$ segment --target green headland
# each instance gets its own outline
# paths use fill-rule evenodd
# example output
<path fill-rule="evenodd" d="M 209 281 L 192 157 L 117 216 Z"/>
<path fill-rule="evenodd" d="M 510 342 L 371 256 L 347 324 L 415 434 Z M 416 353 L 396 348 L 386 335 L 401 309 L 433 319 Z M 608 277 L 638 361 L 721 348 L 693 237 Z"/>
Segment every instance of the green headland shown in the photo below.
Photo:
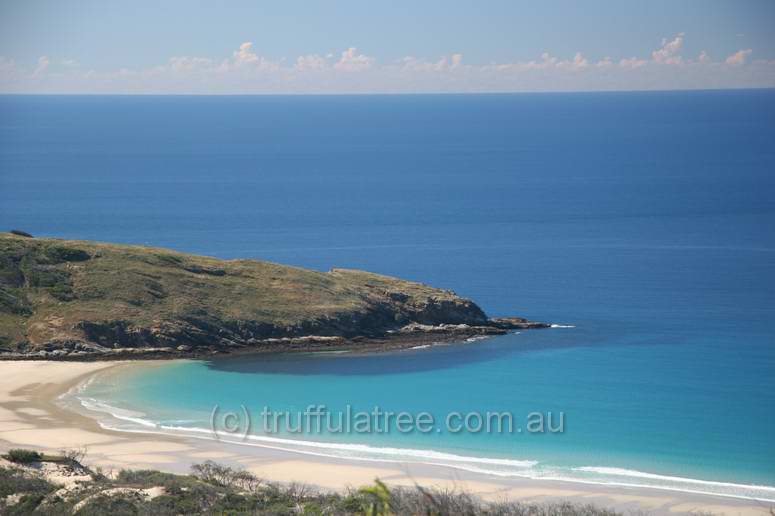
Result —
<path fill-rule="evenodd" d="M 518 317 L 490 319 L 476 304 L 449 291 L 391 277 L 355 270 L 337 269 L 321 272 L 256 260 L 225 260 L 148 247 L 30 237 L 22 234 L 0 233 L 0 358 L 112 358 L 123 355 L 187 356 L 238 351 L 256 352 L 339 347 L 389 347 L 502 333 L 513 329 L 547 327 Z"/>

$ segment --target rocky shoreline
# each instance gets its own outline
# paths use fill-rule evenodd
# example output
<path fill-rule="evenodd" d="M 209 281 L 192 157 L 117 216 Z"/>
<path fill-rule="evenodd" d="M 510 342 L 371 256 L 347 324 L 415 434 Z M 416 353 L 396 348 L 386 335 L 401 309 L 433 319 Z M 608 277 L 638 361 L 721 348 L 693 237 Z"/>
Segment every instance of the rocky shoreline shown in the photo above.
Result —
<path fill-rule="evenodd" d="M 450 324 L 430 325 L 412 323 L 396 330 L 390 330 L 381 336 L 364 336 L 348 337 L 316 335 L 271 338 L 258 340 L 250 344 L 215 345 L 194 348 L 186 345 L 158 347 L 110 348 L 83 341 L 73 341 L 51 350 L 40 350 L 27 353 L 11 352 L 0 352 L 0 361 L 27 360 L 47 360 L 76 361 L 202 359 L 225 356 L 299 352 L 344 351 L 364 353 L 408 349 L 421 346 L 470 342 L 470 339 L 483 338 L 502 335 L 521 330 L 551 328 L 550 324 L 517 318 L 493 318 L 485 325 Z"/>

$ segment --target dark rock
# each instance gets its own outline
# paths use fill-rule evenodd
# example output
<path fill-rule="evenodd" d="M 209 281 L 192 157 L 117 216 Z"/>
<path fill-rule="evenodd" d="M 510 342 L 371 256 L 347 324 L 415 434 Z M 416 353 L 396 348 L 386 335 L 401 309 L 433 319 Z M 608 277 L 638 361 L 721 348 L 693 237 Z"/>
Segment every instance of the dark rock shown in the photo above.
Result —
<path fill-rule="evenodd" d="M 489 320 L 489 325 L 498 328 L 507 330 L 512 329 L 536 329 L 551 328 L 550 324 L 538 322 L 530 321 L 526 319 L 518 317 L 505 317 L 501 318 L 493 318 Z"/>
<path fill-rule="evenodd" d="M 91 255 L 87 252 L 83 250 L 65 246 L 52 245 L 46 249 L 46 255 L 53 263 L 70 262 L 76 262 L 85 261 L 91 259 Z"/>
<path fill-rule="evenodd" d="M 220 268 L 194 265 L 187 265 L 182 268 L 187 271 L 196 274 L 203 274 L 215 276 L 225 276 L 226 272 L 225 270 Z"/>

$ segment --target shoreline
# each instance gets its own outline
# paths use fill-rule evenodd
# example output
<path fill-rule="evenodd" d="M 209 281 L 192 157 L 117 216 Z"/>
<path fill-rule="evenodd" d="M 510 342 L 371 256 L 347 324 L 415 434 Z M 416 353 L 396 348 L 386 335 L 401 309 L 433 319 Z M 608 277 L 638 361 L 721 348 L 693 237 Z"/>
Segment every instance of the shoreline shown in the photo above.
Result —
<path fill-rule="evenodd" d="M 274 339 L 269 346 L 250 345 L 227 347 L 210 347 L 201 349 L 153 348 L 121 348 L 111 349 L 107 352 L 82 352 L 76 355 L 54 355 L 48 352 L 16 353 L 0 353 L 0 362 L 43 361 L 71 362 L 160 361 L 184 359 L 199 360 L 256 355 L 291 353 L 332 352 L 373 353 L 411 349 L 420 346 L 445 345 L 469 343 L 471 339 L 479 340 L 528 330 L 573 327 L 527 321 L 524 327 L 506 329 L 493 326 L 444 325 L 432 326 L 412 332 L 387 334 L 377 337 L 364 336 L 347 338 L 309 335 Z M 457 326 L 452 329 L 446 326 Z"/>
<path fill-rule="evenodd" d="M 519 500 L 527 502 L 566 500 L 579 503 L 589 503 L 622 511 L 641 510 L 659 514 L 670 514 L 702 510 L 722 514 L 768 514 L 770 504 L 754 500 L 663 489 L 586 483 L 572 481 L 501 477 L 428 464 L 376 461 L 359 461 L 319 456 L 261 445 L 253 446 L 158 433 L 131 433 L 101 428 L 96 419 L 59 407 L 56 399 L 96 373 L 123 366 L 148 367 L 161 362 L 119 361 L 66 362 L 37 361 L 9 361 L 0 363 L 0 448 L 26 447 L 47 451 L 86 446 L 89 451 L 85 463 L 109 469 L 156 469 L 177 473 L 187 473 L 191 464 L 210 460 L 244 468 L 265 479 L 281 482 L 300 482 L 326 489 L 340 490 L 369 483 L 376 477 L 393 486 L 419 485 L 464 490 L 488 500 Z"/>

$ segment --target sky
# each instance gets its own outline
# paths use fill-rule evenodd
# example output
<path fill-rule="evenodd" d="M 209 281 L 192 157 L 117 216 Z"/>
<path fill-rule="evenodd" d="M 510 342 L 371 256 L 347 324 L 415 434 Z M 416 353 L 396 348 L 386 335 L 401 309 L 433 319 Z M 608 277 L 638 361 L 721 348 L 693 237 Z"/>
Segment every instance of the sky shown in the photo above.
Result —
<path fill-rule="evenodd" d="M 775 87 L 775 0 L 599 0 L 575 1 L 427 0 L 360 1 L 234 0 L 224 1 L 178 0 L 117 2 L 101 0 L 0 0 L 0 93 L 244 94 L 277 93 L 396 93 L 657 90 Z"/>

